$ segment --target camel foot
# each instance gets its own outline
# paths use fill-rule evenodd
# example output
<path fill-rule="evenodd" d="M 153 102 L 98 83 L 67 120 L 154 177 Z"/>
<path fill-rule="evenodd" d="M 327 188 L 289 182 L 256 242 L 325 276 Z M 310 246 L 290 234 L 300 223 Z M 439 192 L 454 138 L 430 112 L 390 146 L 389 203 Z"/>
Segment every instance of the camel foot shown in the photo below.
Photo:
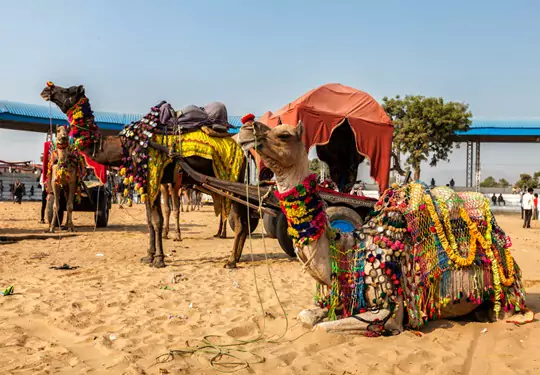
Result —
<path fill-rule="evenodd" d="M 178 237 L 174 238 L 174 241 L 177 242 L 182 242 L 182 238 L 180 236 L 176 236 Z"/>
<path fill-rule="evenodd" d="M 218 233 L 213 236 L 215 238 L 220 238 L 220 234 Z"/>
<path fill-rule="evenodd" d="M 227 237 L 227 235 L 225 234 L 221 234 L 219 237 L 219 238 L 224 239 L 228 238 Z"/>
<path fill-rule="evenodd" d="M 236 263 L 237 262 L 233 262 L 227 261 L 229 262 L 225 263 L 224 268 L 229 269 L 235 269 L 237 268 Z"/>
<path fill-rule="evenodd" d="M 162 237 L 164 239 L 168 239 L 169 237 L 168 236 L 168 232 L 163 232 Z"/>
<path fill-rule="evenodd" d="M 156 268 L 162 268 L 166 267 L 166 265 L 163 258 L 165 257 L 161 256 L 155 256 L 153 261 L 152 266 Z"/>
<path fill-rule="evenodd" d="M 152 264 L 154 260 L 154 256 L 152 255 L 148 255 L 140 259 L 140 262 L 144 264 Z"/>
<path fill-rule="evenodd" d="M 68 227 L 67 230 L 67 232 L 75 232 L 75 231 L 73 227 Z"/>

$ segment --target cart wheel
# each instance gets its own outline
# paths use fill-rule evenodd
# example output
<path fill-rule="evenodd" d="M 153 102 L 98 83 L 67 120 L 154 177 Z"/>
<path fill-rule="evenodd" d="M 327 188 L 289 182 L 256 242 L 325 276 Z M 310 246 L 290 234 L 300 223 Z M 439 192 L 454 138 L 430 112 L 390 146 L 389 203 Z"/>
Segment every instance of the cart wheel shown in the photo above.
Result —
<path fill-rule="evenodd" d="M 363 225 L 363 219 L 357 212 L 350 208 L 341 206 L 332 206 L 327 208 L 326 212 L 329 221 L 332 228 L 337 229 L 345 233 L 349 233 L 353 231 L 358 227 Z"/>
<path fill-rule="evenodd" d="M 95 217 L 95 221 L 96 227 L 107 227 L 108 223 L 109 215 L 109 206 L 106 192 L 103 190 L 98 192 L 99 196 L 98 205 L 97 209 L 94 215 Z"/>
<path fill-rule="evenodd" d="M 267 237 L 272 238 L 276 238 L 276 232 L 277 216 L 273 216 L 265 213 L 264 215 L 263 213 L 263 223 L 264 227 Z"/>
<path fill-rule="evenodd" d="M 286 254 L 292 257 L 296 257 L 292 240 L 289 236 L 287 231 L 288 225 L 285 215 L 281 211 L 276 218 L 276 230 L 275 234 L 281 247 Z"/>
<path fill-rule="evenodd" d="M 250 232 L 251 235 L 256 229 L 259 223 L 259 217 L 257 216 L 251 216 L 250 214 L 250 223 L 249 223 L 251 231 Z M 234 222 L 232 219 L 232 210 L 228 217 L 228 220 L 229 226 L 234 233 L 235 228 L 234 223 Z"/>

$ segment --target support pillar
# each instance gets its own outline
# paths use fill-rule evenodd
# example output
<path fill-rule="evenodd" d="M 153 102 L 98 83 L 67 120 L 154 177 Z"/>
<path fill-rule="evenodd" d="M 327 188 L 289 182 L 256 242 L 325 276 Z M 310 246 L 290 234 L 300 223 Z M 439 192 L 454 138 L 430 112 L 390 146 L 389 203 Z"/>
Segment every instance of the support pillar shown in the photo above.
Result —
<path fill-rule="evenodd" d="M 481 173 L 480 154 L 480 141 L 476 141 L 476 158 L 475 162 L 476 180 L 476 184 L 475 186 L 477 193 L 480 189 L 481 177 Z"/>
<path fill-rule="evenodd" d="M 466 144 L 467 155 L 466 156 L 466 182 L 465 186 L 469 188 L 473 186 L 473 144 L 471 141 L 467 141 Z"/>

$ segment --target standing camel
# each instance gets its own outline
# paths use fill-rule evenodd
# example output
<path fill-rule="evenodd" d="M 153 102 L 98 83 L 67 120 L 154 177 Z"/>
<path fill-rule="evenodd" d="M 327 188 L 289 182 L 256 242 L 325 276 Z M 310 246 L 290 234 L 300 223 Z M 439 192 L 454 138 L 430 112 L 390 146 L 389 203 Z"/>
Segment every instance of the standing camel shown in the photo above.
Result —
<path fill-rule="evenodd" d="M 326 317 L 330 320 L 318 324 L 321 329 L 338 332 L 365 332 L 369 335 L 400 333 L 404 328 L 405 319 L 411 327 L 418 328 L 430 320 L 463 316 L 475 311 L 477 317 L 492 321 L 516 311 L 526 311 L 530 318 L 531 312 L 524 309 L 525 294 L 521 281 L 521 274 L 510 253 L 510 240 L 498 226 L 490 210 L 489 201 L 479 193 L 457 193 L 446 187 L 431 189 L 420 183 L 412 183 L 403 187 L 395 186 L 384 193 L 375 208 L 374 216 L 351 236 L 332 230 L 324 210 L 325 206 L 317 191 L 316 177 L 310 172 L 307 152 L 303 143 L 303 125 L 280 125 L 272 129 L 262 123 L 249 121 L 242 126 L 238 139 L 245 151 L 255 148 L 266 165 L 275 172 L 277 189 L 276 195 L 288 220 L 288 230 L 303 268 L 320 284 L 316 299 L 320 307 L 303 311 L 299 317 L 302 321 L 316 324 Z"/>
<path fill-rule="evenodd" d="M 120 136 L 103 136 L 95 122 L 93 112 L 83 86 L 73 86 L 66 89 L 49 82 L 40 94 L 44 100 L 53 102 L 59 107 L 61 111 L 67 114 L 72 129 L 70 135 L 74 138 L 77 149 L 99 163 L 110 166 L 119 166 L 123 165 L 124 151 Z M 147 223 L 149 228 L 149 245 L 147 255 L 140 261 L 158 268 L 165 267 L 162 239 L 163 225 L 163 216 L 159 196 L 154 201 L 146 200 Z M 231 216 L 234 221 L 235 235 L 232 251 L 225 265 L 226 268 L 235 268 L 240 258 L 245 241 L 248 235 L 248 215 L 244 207 L 240 203 L 232 202 L 231 207 Z M 185 157 L 186 162 L 196 171 L 209 176 L 214 176 L 213 161 L 202 157 Z M 245 165 L 245 161 L 239 175 L 239 182 L 243 181 Z M 159 183 L 172 183 L 174 179 L 168 180 L 164 176 Z M 197 182 L 186 176 L 185 183 L 193 184 Z M 136 153 L 136 150 L 130 150 L 130 153 Z"/>
<path fill-rule="evenodd" d="M 49 232 L 53 233 L 56 225 L 60 228 L 60 216 L 59 216 L 61 193 L 63 192 L 66 197 L 66 226 L 68 231 L 74 231 L 72 216 L 74 201 L 79 182 L 82 178 L 81 173 L 82 169 L 80 166 L 81 161 L 76 151 L 70 149 L 68 131 L 67 127 L 63 126 L 58 126 L 56 130 L 56 148 L 50 160 L 49 169 L 49 177 L 47 185 L 50 191 L 50 195 L 49 199 L 53 199 L 53 217 L 49 225 Z"/>

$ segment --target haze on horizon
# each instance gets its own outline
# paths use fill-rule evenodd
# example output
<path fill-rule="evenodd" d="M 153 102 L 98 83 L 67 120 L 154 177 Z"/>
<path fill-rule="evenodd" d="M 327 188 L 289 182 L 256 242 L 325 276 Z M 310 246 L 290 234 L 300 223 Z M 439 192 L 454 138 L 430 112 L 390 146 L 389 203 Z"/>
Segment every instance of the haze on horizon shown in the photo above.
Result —
<path fill-rule="evenodd" d="M 500 1 L 456 1 L 449 3 L 418 1 L 413 3 L 396 0 L 383 2 L 263 1 L 259 2 L 210 0 L 194 2 L 125 0 L 81 2 L 62 0 L 51 2 L 31 0 L 23 2 L 7 2 L 1 6 L 5 16 L 0 24 L 1 72 L 0 99 L 44 105 L 39 94 L 47 80 L 66 86 L 83 84 L 95 110 L 119 112 L 144 112 L 153 104 L 165 99 L 177 107 L 219 101 L 226 103 L 230 115 L 242 115 L 247 112 L 259 113 L 277 109 L 311 89 L 328 82 L 339 82 L 370 93 L 379 101 L 385 96 L 416 94 L 466 102 L 476 118 L 493 119 L 540 118 L 538 99 L 540 52 L 538 48 L 540 3 L 530 0 L 516 4 Z M 511 183 L 523 172 L 532 173 L 540 168 L 537 158 L 538 145 L 482 144 L 482 177 L 507 178 Z M 0 160 L 38 160 L 45 134 L 0 130 Z M 442 163 L 434 169 L 423 165 L 422 179 L 445 185 L 452 176 L 458 185 L 464 183 L 465 151 L 463 147 L 452 154 L 450 163 Z"/>

